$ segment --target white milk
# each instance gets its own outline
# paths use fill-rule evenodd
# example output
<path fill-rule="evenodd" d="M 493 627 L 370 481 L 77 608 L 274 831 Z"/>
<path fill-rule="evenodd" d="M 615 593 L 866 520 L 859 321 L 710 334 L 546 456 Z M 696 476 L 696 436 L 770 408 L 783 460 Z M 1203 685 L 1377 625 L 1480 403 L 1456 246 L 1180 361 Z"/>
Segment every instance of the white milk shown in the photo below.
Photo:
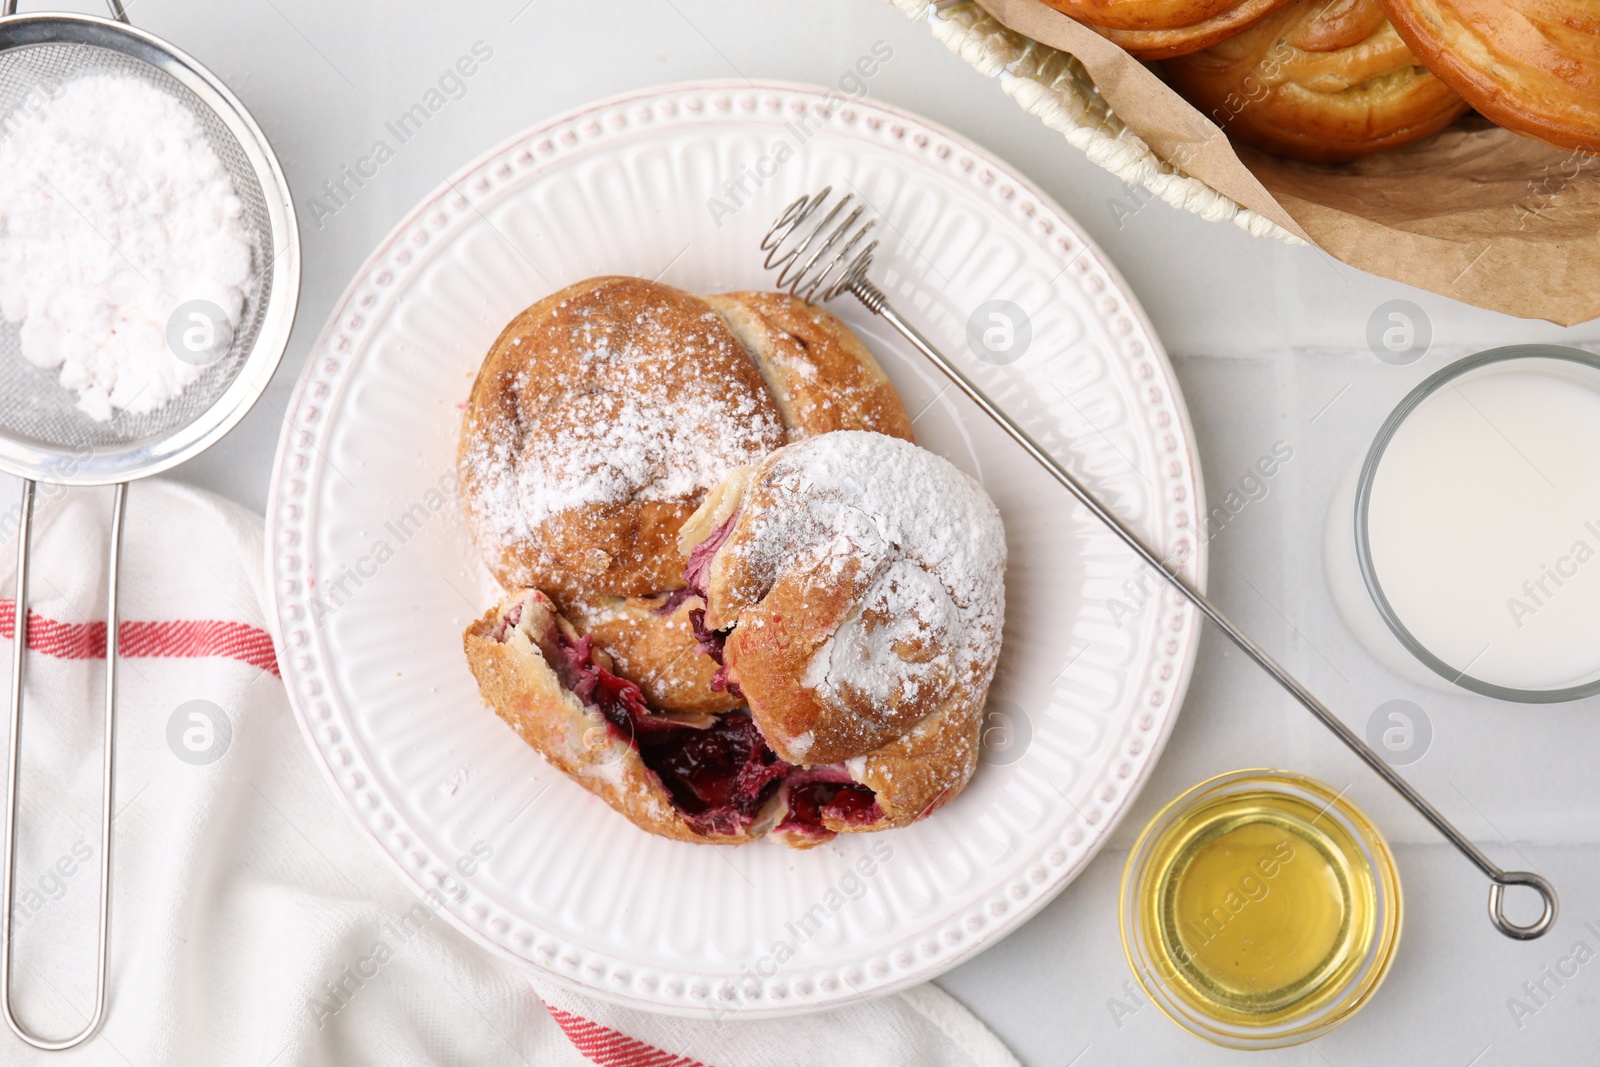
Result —
<path fill-rule="evenodd" d="M 1374 571 L 1395 614 L 1423 646 L 1450 666 L 1483 681 L 1515 689 L 1560 689 L 1600 678 L 1600 371 L 1562 360 L 1535 358 L 1494 363 L 1441 386 L 1409 414 L 1389 443 L 1372 484 L 1368 526 Z"/>

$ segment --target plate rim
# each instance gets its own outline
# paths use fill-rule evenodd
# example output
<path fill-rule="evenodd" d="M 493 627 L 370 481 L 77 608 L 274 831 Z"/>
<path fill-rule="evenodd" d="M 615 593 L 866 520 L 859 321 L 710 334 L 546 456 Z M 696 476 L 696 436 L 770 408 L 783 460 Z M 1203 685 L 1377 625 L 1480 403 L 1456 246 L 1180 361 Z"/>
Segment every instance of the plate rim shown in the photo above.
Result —
<path fill-rule="evenodd" d="M 272 604 L 266 621 L 282 666 L 287 696 L 302 734 L 324 778 L 344 808 L 408 885 L 443 900 L 387 845 L 329 759 L 296 682 L 311 681 L 322 691 L 321 666 L 304 679 L 284 638 L 284 610 L 293 603 L 279 572 L 279 544 L 284 530 L 289 457 L 316 448 L 313 437 L 321 435 L 297 424 L 296 415 L 304 411 L 321 363 L 336 358 L 330 348 L 359 291 L 418 222 L 452 193 L 464 198 L 460 185 L 514 148 L 593 113 L 610 112 L 634 103 L 689 94 L 797 94 L 824 101 L 838 93 L 827 86 L 777 79 L 692 79 L 642 87 L 592 100 L 541 119 L 500 140 L 449 173 L 396 222 L 353 273 L 314 340 L 289 401 L 273 464 L 267 504 L 265 578 Z M 1021 928 L 1095 861 L 1149 780 L 1180 715 L 1198 657 L 1202 622 L 1192 605 L 1181 604 L 1181 649 L 1156 729 L 1147 733 L 1150 755 L 1138 764 L 1105 824 L 1089 823 L 1094 835 L 1077 863 L 1067 868 L 958 947 L 858 992 L 782 1002 L 742 1000 L 734 1010 L 744 1019 L 791 1017 L 827 1010 L 852 1001 L 889 995 L 929 980 L 965 962 Z M 1011 165 L 963 135 L 917 113 L 863 97 L 836 106 L 879 113 L 944 138 L 1053 214 L 1082 249 L 1073 256 L 1090 255 L 1121 298 L 1118 309 L 1135 321 L 1167 395 L 1165 406 L 1176 415 L 1175 435 L 1186 465 L 1194 512 L 1204 520 L 1206 495 L 1192 420 L 1172 363 L 1146 312 L 1123 276 L 1072 214 Z M 459 905 L 447 902 L 436 910 L 474 943 L 558 988 L 626 1007 L 679 1017 L 700 1018 L 716 1008 L 714 996 L 686 997 L 676 1004 L 634 996 L 598 983 L 583 982 L 497 942 L 455 909 Z M 1209 542 L 1197 536 L 1190 574 L 1198 589 L 1205 590 Z M 326 373 L 337 391 L 352 371 L 348 354 Z M 720 117 L 707 109 L 701 123 L 714 128 Z"/>

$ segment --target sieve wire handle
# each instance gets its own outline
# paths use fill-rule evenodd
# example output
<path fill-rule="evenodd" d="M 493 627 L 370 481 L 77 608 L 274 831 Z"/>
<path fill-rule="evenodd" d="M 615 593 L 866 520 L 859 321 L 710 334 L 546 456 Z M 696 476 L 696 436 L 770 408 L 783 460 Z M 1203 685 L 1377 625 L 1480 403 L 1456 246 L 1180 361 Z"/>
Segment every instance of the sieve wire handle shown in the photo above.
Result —
<path fill-rule="evenodd" d="M 125 24 L 130 23 L 123 4 L 120 0 L 107 0 L 112 15 L 116 20 Z M 11 16 L 17 14 L 18 0 L 0 0 L 0 17 Z"/>
<path fill-rule="evenodd" d="M 127 484 L 116 485 L 108 558 L 108 575 L 100 883 L 95 1006 L 86 1026 L 75 1035 L 57 1040 L 41 1039 L 24 1028 L 16 1016 L 11 1001 L 14 896 L 21 727 L 27 635 L 29 557 L 36 482 L 24 480 L 18 540 L 9 741 L 8 746 L 8 807 L 4 830 L 4 871 L 0 883 L 0 1009 L 9 1028 L 21 1040 L 42 1051 L 61 1051 L 84 1043 L 98 1031 L 105 1017 L 111 880 L 111 828 L 113 809 L 116 668 L 118 653 L 118 573 Z"/>

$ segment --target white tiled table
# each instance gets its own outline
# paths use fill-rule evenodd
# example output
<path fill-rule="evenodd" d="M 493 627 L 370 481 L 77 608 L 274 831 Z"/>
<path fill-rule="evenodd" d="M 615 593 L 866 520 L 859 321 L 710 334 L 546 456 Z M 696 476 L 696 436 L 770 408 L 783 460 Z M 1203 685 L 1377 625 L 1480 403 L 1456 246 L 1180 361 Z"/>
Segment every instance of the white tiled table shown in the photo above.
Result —
<path fill-rule="evenodd" d="M 1427 710 L 1435 731 L 1431 750 L 1407 773 L 1503 865 L 1538 868 L 1562 890 L 1563 920 L 1543 941 L 1516 945 L 1493 932 L 1484 916 L 1485 881 L 1214 632 L 1207 635 L 1183 714 L 1157 771 L 1108 851 L 1022 931 L 940 980 L 1034 1065 L 1208 1063 L 1240 1060 L 1187 1036 L 1130 993 L 1114 917 L 1122 850 L 1159 804 L 1203 777 L 1243 766 L 1273 765 L 1303 771 L 1349 789 L 1396 843 L 1408 903 L 1399 961 L 1378 998 L 1347 1026 L 1309 1047 L 1261 1055 L 1262 1062 L 1294 1065 L 1600 1063 L 1600 960 L 1589 962 L 1538 1002 L 1523 992 L 1583 940 L 1600 953 L 1600 874 L 1600 701 L 1525 708 L 1417 688 L 1377 665 L 1333 614 L 1322 576 L 1321 529 L 1330 489 L 1398 397 L 1449 357 L 1501 343 L 1539 340 L 1600 347 L 1600 322 L 1567 330 L 1472 309 L 1337 265 L 1321 253 L 1260 240 L 1154 203 L 1119 222 L 1114 205 L 1129 193 L 882 0 L 531 0 L 430 4 L 407 0 L 133 0 L 131 17 L 207 62 L 245 99 L 278 151 L 300 207 L 306 266 L 299 323 L 285 361 L 262 404 L 224 441 L 177 475 L 262 510 L 282 414 L 313 337 L 354 270 L 398 218 L 454 168 L 535 120 L 604 95 L 660 82 L 709 77 L 777 78 L 833 85 L 879 40 L 894 50 L 870 84 L 871 96 L 941 121 L 1012 162 L 1074 214 L 1130 280 L 1172 355 L 1191 407 L 1209 486 L 1233 484 L 1278 440 L 1295 450 L 1266 498 L 1251 504 L 1212 541 L 1211 588 L 1223 607 L 1359 728 L 1382 701 L 1409 698 Z M 465 88 L 335 213 L 314 212 L 309 201 L 480 40 L 494 51 Z M 1409 367 L 1387 366 L 1368 353 L 1363 336 L 1373 308 L 1399 296 L 1417 302 L 1433 322 L 1434 352 Z M 1517 1024 L 1507 1003 L 1514 996 L 1537 1010 Z"/>

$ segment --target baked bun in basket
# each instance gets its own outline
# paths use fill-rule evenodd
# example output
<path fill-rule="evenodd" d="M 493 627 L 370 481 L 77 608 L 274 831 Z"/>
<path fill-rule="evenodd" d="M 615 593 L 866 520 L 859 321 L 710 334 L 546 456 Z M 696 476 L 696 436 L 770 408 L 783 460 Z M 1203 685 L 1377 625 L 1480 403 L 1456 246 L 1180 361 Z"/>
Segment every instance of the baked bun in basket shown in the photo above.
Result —
<path fill-rule="evenodd" d="M 716 666 L 699 655 L 687 615 L 677 531 L 710 489 L 732 468 L 756 461 L 785 442 L 840 428 L 864 428 L 910 438 L 910 421 L 893 386 L 866 348 L 829 312 L 780 293 L 738 293 L 702 298 L 663 284 L 624 277 L 600 277 L 569 287 L 532 306 L 507 326 L 488 353 L 469 398 L 459 453 L 460 473 L 473 537 L 495 576 L 505 588 L 539 587 L 570 622 L 611 656 L 618 673 L 636 683 L 653 706 L 672 711 L 713 712 L 736 708 L 736 699 L 709 687 Z"/>
<path fill-rule="evenodd" d="M 1378 0 L 1296 0 L 1245 31 L 1202 52 L 1169 60 L 1160 65 L 1171 85 L 1236 140 L 1286 157 L 1319 162 L 1346 161 L 1420 140 L 1450 124 L 1468 108 L 1467 102 L 1421 64 L 1387 19 Z"/>
<path fill-rule="evenodd" d="M 1045 0 L 1051 6 L 1087 24 L 1139 59 L 1151 60 L 1167 58 L 1201 50 L 1233 36 L 1292 0 Z"/>
<path fill-rule="evenodd" d="M 1590 0 L 1382 0 L 1390 21 L 1423 63 L 1486 117 L 1506 128 L 1562 148 L 1600 153 L 1600 5 Z"/>

